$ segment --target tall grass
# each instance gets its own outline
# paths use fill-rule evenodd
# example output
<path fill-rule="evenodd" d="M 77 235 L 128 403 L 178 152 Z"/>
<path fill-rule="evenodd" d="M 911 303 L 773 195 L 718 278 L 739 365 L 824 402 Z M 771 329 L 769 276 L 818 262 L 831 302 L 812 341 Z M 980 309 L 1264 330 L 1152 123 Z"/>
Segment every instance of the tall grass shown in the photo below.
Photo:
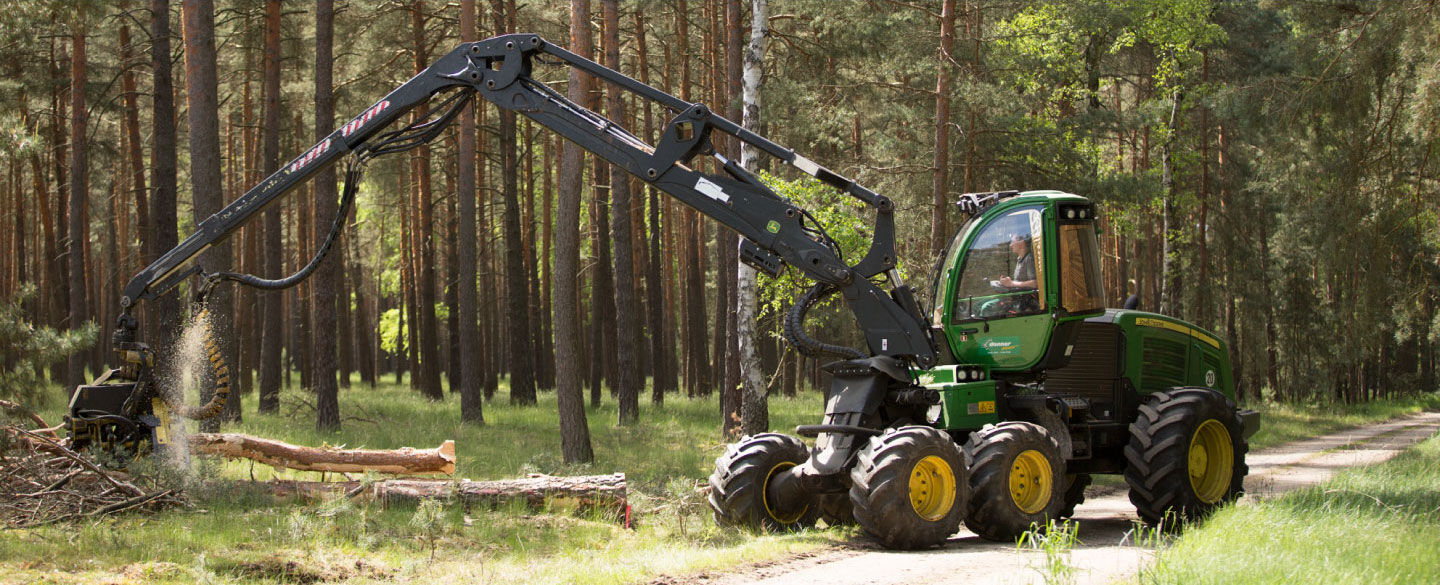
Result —
<path fill-rule="evenodd" d="M 1436 555 L 1440 547 L 1440 437 L 1434 437 L 1381 465 L 1347 470 L 1322 484 L 1254 505 L 1226 508 L 1202 525 L 1192 528 L 1160 555 L 1154 568 L 1142 574 L 1139 581 L 1146 584 L 1328 583 L 1379 584 L 1440 583 L 1440 562 Z"/>

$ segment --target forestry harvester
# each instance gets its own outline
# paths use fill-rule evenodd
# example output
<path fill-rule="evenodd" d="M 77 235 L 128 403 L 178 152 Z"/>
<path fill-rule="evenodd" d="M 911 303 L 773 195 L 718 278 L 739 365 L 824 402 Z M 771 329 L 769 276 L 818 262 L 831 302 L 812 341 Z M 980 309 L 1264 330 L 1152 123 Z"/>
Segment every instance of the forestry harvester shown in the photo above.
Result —
<path fill-rule="evenodd" d="M 228 375 L 214 338 L 205 341 L 217 388 L 207 405 L 185 405 L 159 390 L 154 374 L 155 353 L 137 338 L 136 302 L 154 298 L 194 276 L 197 302 L 223 281 L 276 291 L 308 278 L 342 229 L 367 160 L 433 141 L 475 97 L 522 114 L 742 235 L 739 259 L 772 277 L 793 266 L 815 282 L 785 318 L 785 336 L 801 353 L 842 357 L 825 368 L 834 377 L 821 424 L 798 427 L 795 434 L 816 438 L 812 447 L 793 436 L 769 433 L 743 438 L 717 460 L 708 500 L 721 524 L 779 529 L 853 521 L 891 548 L 936 546 L 958 530 L 961 520 L 984 537 L 1003 540 L 1072 512 L 1094 473 L 1123 473 L 1142 518 L 1153 523 L 1170 514 L 1194 518 L 1241 495 L 1248 436 L 1259 426 L 1255 412 L 1237 410 L 1227 348 L 1215 335 L 1182 321 L 1149 312 L 1104 309 L 1094 206 L 1084 197 L 1051 191 L 969 194 L 958 202 L 966 217 L 933 280 L 934 310 L 926 313 L 896 269 L 894 203 L 889 199 L 721 116 L 528 34 L 513 34 L 462 44 L 198 226 L 193 234 L 136 275 L 123 290 L 113 339 L 124 365 L 75 390 L 65 422 L 74 447 L 129 453 L 168 448 L 172 415 L 202 419 L 219 413 L 228 395 Z M 328 238 L 305 267 L 283 279 L 205 270 L 191 261 L 304 181 L 349 155 L 339 211 Z M 858 200 L 875 213 L 868 252 L 852 265 L 813 216 L 713 149 L 713 132 L 731 136 Z M 565 97 L 531 75 L 534 65 L 570 66 L 667 109 L 673 116 L 654 145 Z M 803 331 L 807 313 L 820 299 L 839 294 L 854 315 L 867 343 L 864 350 L 818 342 Z M 433 100 L 430 118 L 387 130 L 414 108 Z M 713 173 L 691 164 L 702 155 L 714 158 Z"/>

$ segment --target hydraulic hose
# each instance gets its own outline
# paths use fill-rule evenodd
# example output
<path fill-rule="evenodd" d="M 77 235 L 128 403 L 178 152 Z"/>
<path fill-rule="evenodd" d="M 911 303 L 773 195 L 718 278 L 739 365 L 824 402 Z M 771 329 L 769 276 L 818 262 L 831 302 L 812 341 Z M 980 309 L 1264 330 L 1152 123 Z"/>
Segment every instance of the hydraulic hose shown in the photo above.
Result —
<path fill-rule="evenodd" d="M 267 290 L 279 290 L 295 286 L 310 276 L 318 267 L 321 261 L 325 257 L 344 226 L 344 222 L 358 190 L 363 164 L 353 161 L 347 169 L 345 185 L 338 212 L 333 221 L 329 233 L 315 254 L 306 265 L 292 275 L 277 279 L 268 279 L 254 275 L 229 272 L 219 272 L 208 275 L 201 296 L 209 291 L 214 285 L 223 280 L 234 281 L 244 285 Z"/>
<path fill-rule="evenodd" d="M 839 291 L 839 287 L 817 282 L 793 305 L 783 322 L 783 332 L 786 339 L 804 356 L 813 357 L 823 354 L 830 354 L 852 359 L 865 358 L 866 354 L 855 348 L 822 342 L 807 335 L 804 330 L 804 322 L 810 309 L 825 298 Z"/>

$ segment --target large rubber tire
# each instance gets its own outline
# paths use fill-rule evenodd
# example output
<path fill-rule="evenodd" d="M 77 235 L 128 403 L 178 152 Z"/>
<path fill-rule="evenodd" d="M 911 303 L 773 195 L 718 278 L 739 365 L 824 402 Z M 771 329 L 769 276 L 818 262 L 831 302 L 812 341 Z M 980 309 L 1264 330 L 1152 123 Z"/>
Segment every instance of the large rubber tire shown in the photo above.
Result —
<path fill-rule="evenodd" d="M 1012 542 L 1021 534 L 1032 529 L 1043 530 L 1049 521 L 1062 518 L 1065 506 L 1065 464 L 1058 444 L 1043 427 L 1029 422 L 1009 421 L 986 427 L 972 434 L 964 449 L 970 473 L 971 501 L 964 521 L 968 528 L 987 540 Z"/>
<path fill-rule="evenodd" d="M 813 526 L 820 515 L 819 507 L 808 501 L 798 510 L 780 510 L 767 501 L 766 488 L 770 480 L 777 474 L 806 461 L 809 449 L 798 438 L 774 432 L 745 437 L 731 445 L 724 454 L 716 460 L 715 469 L 709 478 L 710 491 L 708 500 L 718 524 L 755 530 L 778 531 L 789 531 Z"/>
<path fill-rule="evenodd" d="M 854 517 L 859 525 L 889 549 L 919 549 L 940 545 L 958 531 L 967 497 L 966 473 L 960 449 L 946 432 L 924 426 L 905 426 L 874 437 L 860 451 L 851 472 L 852 485 L 850 495 Z"/>
<path fill-rule="evenodd" d="M 1093 482 L 1091 474 L 1067 474 L 1065 491 L 1063 495 L 1064 504 L 1060 515 L 1061 519 L 1073 517 L 1077 507 L 1085 501 L 1085 491 Z"/>
<path fill-rule="evenodd" d="M 1217 508 L 1238 498 L 1243 492 L 1243 481 L 1248 469 L 1244 459 L 1249 447 L 1242 433 L 1243 427 L 1234 403 L 1219 393 L 1206 388 L 1179 388 L 1148 395 L 1130 429 L 1131 440 L 1125 450 L 1128 465 L 1125 474 L 1131 500 L 1141 518 L 1149 524 L 1176 527 L 1177 521 L 1203 518 Z"/>

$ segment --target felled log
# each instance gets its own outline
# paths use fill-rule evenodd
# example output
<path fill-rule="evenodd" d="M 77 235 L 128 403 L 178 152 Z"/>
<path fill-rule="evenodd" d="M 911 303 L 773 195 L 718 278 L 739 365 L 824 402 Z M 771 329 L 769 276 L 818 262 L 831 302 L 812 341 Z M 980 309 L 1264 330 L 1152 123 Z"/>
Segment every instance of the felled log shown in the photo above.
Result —
<path fill-rule="evenodd" d="M 492 506 L 512 502 L 521 502 L 533 508 L 556 507 L 624 512 L 627 502 L 627 486 L 625 474 L 617 473 L 610 475 L 580 476 L 552 476 L 536 474 L 525 478 L 486 481 L 393 479 L 367 483 L 355 481 L 339 482 L 322 482 L 275 480 L 265 484 L 276 496 L 323 497 L 343 494 L 352 497 L 366 497 L 385 502 L 416 502 L 426 499 L 456 499 L 470 504 Z"/>
<path fill-rule="evenodd" d="M 393 450 L 339 449 L 306 447 L 237 433 L 195 433 L 188 436 L 191 453 L 249 459 L 275 467 L 304 471 L 355 473 L 370 471 L 393 474 L 453 474 L 455 467 L 455 449 L 453 441 L 445 441 L 440 447 L 433 449 L 402 448 Z"/>

